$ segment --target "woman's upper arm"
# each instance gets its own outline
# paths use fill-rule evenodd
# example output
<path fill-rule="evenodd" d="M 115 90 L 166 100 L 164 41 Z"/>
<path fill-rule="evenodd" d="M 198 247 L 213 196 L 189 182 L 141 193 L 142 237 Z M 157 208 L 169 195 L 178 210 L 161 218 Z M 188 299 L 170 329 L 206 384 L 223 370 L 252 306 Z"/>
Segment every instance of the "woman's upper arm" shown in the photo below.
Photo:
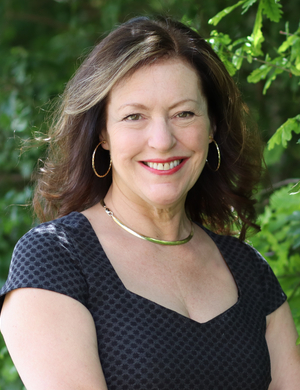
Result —
<path fill-rule="evenodd" d="M 293 320 L 288 303 L 286 302 L 267 317 L 267 325 L 266 338 L 270 354 L 271 362 L 271 367 L 272 381 L 269 390 L 298 390 L 300 387 L 300 346 L 296 346 L 296 342 L 298 335 Z"/>
<path fill-rule="evenodd" d="M 1 329 L 8 349 L 27 390 L 107 390 L 106 384 L 99 359 L 95 326 L 92 316 L 85 306 L 74 299 L 62 294 L 41 289 L 31 288 L 23 288 L 7 293 L 1 315 Z"/>

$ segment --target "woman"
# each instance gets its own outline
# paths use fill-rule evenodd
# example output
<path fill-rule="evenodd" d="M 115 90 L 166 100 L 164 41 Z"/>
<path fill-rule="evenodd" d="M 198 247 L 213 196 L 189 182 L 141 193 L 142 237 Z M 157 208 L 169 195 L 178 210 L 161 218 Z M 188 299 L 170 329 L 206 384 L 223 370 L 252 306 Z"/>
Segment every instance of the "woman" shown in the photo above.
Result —
<path fill-rule="evenodd" d="M 96 46 L 67 87 L 59 116 L 51 136 L 49 155 L 39 179 L 34 202 L 38 214 L 42 220 L 58 219 L 37 226 L 21 239 L 15 249 L 8 279 L 1 293 L 6 296 L 2 312 L 2 330 L 9 350 L 27 390 L 122 389 L 223 389 L 297 389 L 300 382 L 300 360 L 296 345 L 296 332 L 285 296 L 268 265 L 255 250 L 243 242 L 247 228 L 255 227 L 252 194 L 261 169 L 261 148 L 257 134 L 246 125 L 247 111 L 232 80 L 218 57 L 204 40 L 186 26 L 170 20 L 151 21 L 146 18 L 138 18 L 122 25 Z M 240 227 L 240 240 L 231 236 Z M 204 228 L 203 224 L 224 235 L 218 235 Z"/>

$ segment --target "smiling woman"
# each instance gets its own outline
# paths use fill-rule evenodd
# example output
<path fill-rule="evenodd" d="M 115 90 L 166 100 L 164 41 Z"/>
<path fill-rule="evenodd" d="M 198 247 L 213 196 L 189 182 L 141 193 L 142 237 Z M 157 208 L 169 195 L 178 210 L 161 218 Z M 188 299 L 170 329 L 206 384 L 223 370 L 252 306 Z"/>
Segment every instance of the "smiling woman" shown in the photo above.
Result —
<path fill-rule="evenodd" d="M 246 230 L 250 227 L 256 228 L 253 194 L 254 189 L 260 178 L 262 147 L 259 136 L 255 128 L 247 125 L 248 118 L 247 109 L 241 100 L 239 91 L 220 60 L 206 41 L 187 27 L 177 22 L 151 21 L 143 18 L 126 23 L 113 32 L 98 45 L 94 49 L 67 86 L 61 106 L 50 134 L 49 158 L 46 162 L 39 180 L 34 201 L 39 218 L 43 221 L 68 214 L 74 210 L 81 211 L 97 203 L 105 196 L 112 181 L 112 171 L 100 182 L 94 174 L 87 156 L 91 156 L 98 143 L 101 130 L 106 128 L 106 108 L 110 93 L 114 86 L 129 78 L 137 69 L 168 59 L 180 59 L 188 67 L 193 68 L 198 77 L 197 85 L 201 84 L 201 92 L 205 98 L 211 125 L 215 127 L 214 138 L 222 152 L 222 163 L 217 174 L 213 173 L 207 164 L 201 176 L 189 193 L 186 200 L 186 209 L 189 216 L 195 221 L 208 224 L 220 233 L 230 234 L 233 229 L 240 228 L 240 238 L 245 239 Z M 104 175 L 110 164 L 110 154 L 99 151 L 94 158 L 97 172 Z M 139 106 L 124 113 L 124 122 L 135 122 L 139 117 Z M 219 164 L 215 152 L 215 143 L 209 149 L 208 159 L 213 170 Z"/>
<path fill-rule="evenodd" d="M 178 59 L 162 59 L 153 64 L 144 66 L 122 80 L 112 88 L 108 98 L 106 128 L 101 132 L 100 139 L 106 140 L 102 147 L 110 152 L 113 163 L 113 182 L 107 195 L 118 193 L 135 203 L 148 209 L 154 205 L 161 209 L 166 207 L 173 208 L 179 203 L 181 208 L 187 193 L 196 183 L 205 164 L 209 142 L 209 136 L 213 136 L 213 131 L 208 113 L 206 100 L 201 89 L 199 77 L 194 68 L 185 61 Z"/>
<path fill-rule="evenodd" d="M 1 291 L 2 331 L 9 350 L 27 390 L 199 390 L 217 390 L 297 390 L 300 382 L 300 360 L 296 342 L 297 336 L 285 295 L 267 262 L 251 247 L 243 241 L 248 228 L 256 228 L 253 193 L 260 177 L 262 149 L 257 132 L 247 124 L 247 110 L 234 83 L 217 55 L 199 35 L 182 24 L 168 19 L 156 21 L 139 17 L 120 26 L 95 47 L 68 85 L 51 132 L 48 158 L 38 177 L 34 206 L 43 223 L 22 237 L 15 248 L 7 282 Z M 240 226 L 239 240 L 232 236 Z"/>

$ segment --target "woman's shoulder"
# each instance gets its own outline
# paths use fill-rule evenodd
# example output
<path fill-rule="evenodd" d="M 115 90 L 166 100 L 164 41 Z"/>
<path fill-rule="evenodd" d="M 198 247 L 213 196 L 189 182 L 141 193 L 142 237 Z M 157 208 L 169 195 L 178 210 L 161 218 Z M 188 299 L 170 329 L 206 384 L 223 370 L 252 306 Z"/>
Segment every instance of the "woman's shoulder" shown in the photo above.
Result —
<path fill-rule="evenodd" d="M 29 237 L 37 235 L 37 236 L 42 235 L 48 235 L 52 236 L 59 235 L 59 232 L 66 231 L 76 234 L 85 221 L 86 218 L 79 212 L 72 212 L 65 216 L 45 222 L 39 224 L 31 228 L 20 240 L 26 239 Z"/>
<path fill-rule="evenodd" d="M 217 233 L 212 231 L 205 227 L 201 226 L 203 230 L 207 233 L 217 246 L 221 252 L 224 252 L 228 253 L 229 257 L 234 257 L 237 255 L 242 255 L 244 259 L 259 263 L 263 260 L 263 264 L 267 263 L 263 257 L 251 244 L 246 242 L 247 241 L 242 241 L 235 236 L 231 235 L 226 235 Z"/>
<path fill-rule="evenodd" d="M 89 229 L 89 223 L 83 215 L 77 212 L 74 212 L 64 217 L 35 226 L 22 237 L 16 245 L 13 253 L 7 280 L 1 291 L 1 296 L 12 290 L 23 287 L 32 287 L 45 289 L 59 292 L 72 297 L 83 303 L 87 300 L 86 281 L 84 274 L 84 265 L 82 261 L 83 256 L 89 249 L 89 237 L 92 233 Z"/>
<path fill-rule="evenodd" d="M 215 243 L 232 272 L 236 273 L 247 282 L 250 280 L 254 282 L 258 281 L 260 284 L 264 278 L 270 282 L 277 279 L 272 270 L 271 266 L 263 256 L 248 242 L 242 241 L 234 236 L 218 234 L 204 227 L 203 228 L 210 237 Z"/>
<path fill-rule="evenodd" d="M 279 282 L 267 260 L 249 243 L 244 242 L 233 236 L 220 235 L 205 229 L 207 233 L 213 240 L 217 246 L 230 269 L 237 283 L 243 291 L 256 300 L 261 301 L 266 315 L 270 314 L 285 302 L 286 296 L 281 287 Z"/>
<path fill-rule="evenodd" d="M 73 212 L 60 218 L 39 224 L 28 231 L 25 235 L 21 237 L 17 243 L 14 251 L 27 250 L 44 250 L 51 247 L 52 249 L 52 253 L 60 248 L 71 251 L 75 249 L 80 240 L 83 241 L 88 236 L 93 235 L 92 229 L 87 219 L 79 212 Z"/>

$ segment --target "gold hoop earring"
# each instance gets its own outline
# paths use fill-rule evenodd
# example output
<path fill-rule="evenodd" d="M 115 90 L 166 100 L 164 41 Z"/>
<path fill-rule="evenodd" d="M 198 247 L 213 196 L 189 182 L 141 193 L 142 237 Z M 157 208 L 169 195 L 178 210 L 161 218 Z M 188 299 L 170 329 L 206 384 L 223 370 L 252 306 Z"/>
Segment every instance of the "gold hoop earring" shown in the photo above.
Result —
<path fill-rule="evenodd" d="M 217 152 L 218 158 L 218 162 L 217 166 L 215 170 L 213 169 L 212 168 L 209 163 L 207 159 L 206 158 L 206 163 L 210 170 L 211 169 L 213 172 L 217 172 L 219 170 L 221 161 L 221 157 L 220 150 L 216 141 L 210 136 L 209 139 L 211 139 L 213 143 L 214 142 Z"/>
<path fill-rule="evenodd" d="M 92 168 L 94 172 L 97 177 L 104 178 L 108 174 L 110 170 L 112 165 L 112 161 L 110 157 L 110 163 L 109 167 L 107 171 L 104 175 L 99 175 L 97 171 L 96 172 L 95 163 L 95 155 L 98 148 L 102 143 L 106 143 L 106 141 L 101 141 L 96 147 L 92 155 Z"/>

